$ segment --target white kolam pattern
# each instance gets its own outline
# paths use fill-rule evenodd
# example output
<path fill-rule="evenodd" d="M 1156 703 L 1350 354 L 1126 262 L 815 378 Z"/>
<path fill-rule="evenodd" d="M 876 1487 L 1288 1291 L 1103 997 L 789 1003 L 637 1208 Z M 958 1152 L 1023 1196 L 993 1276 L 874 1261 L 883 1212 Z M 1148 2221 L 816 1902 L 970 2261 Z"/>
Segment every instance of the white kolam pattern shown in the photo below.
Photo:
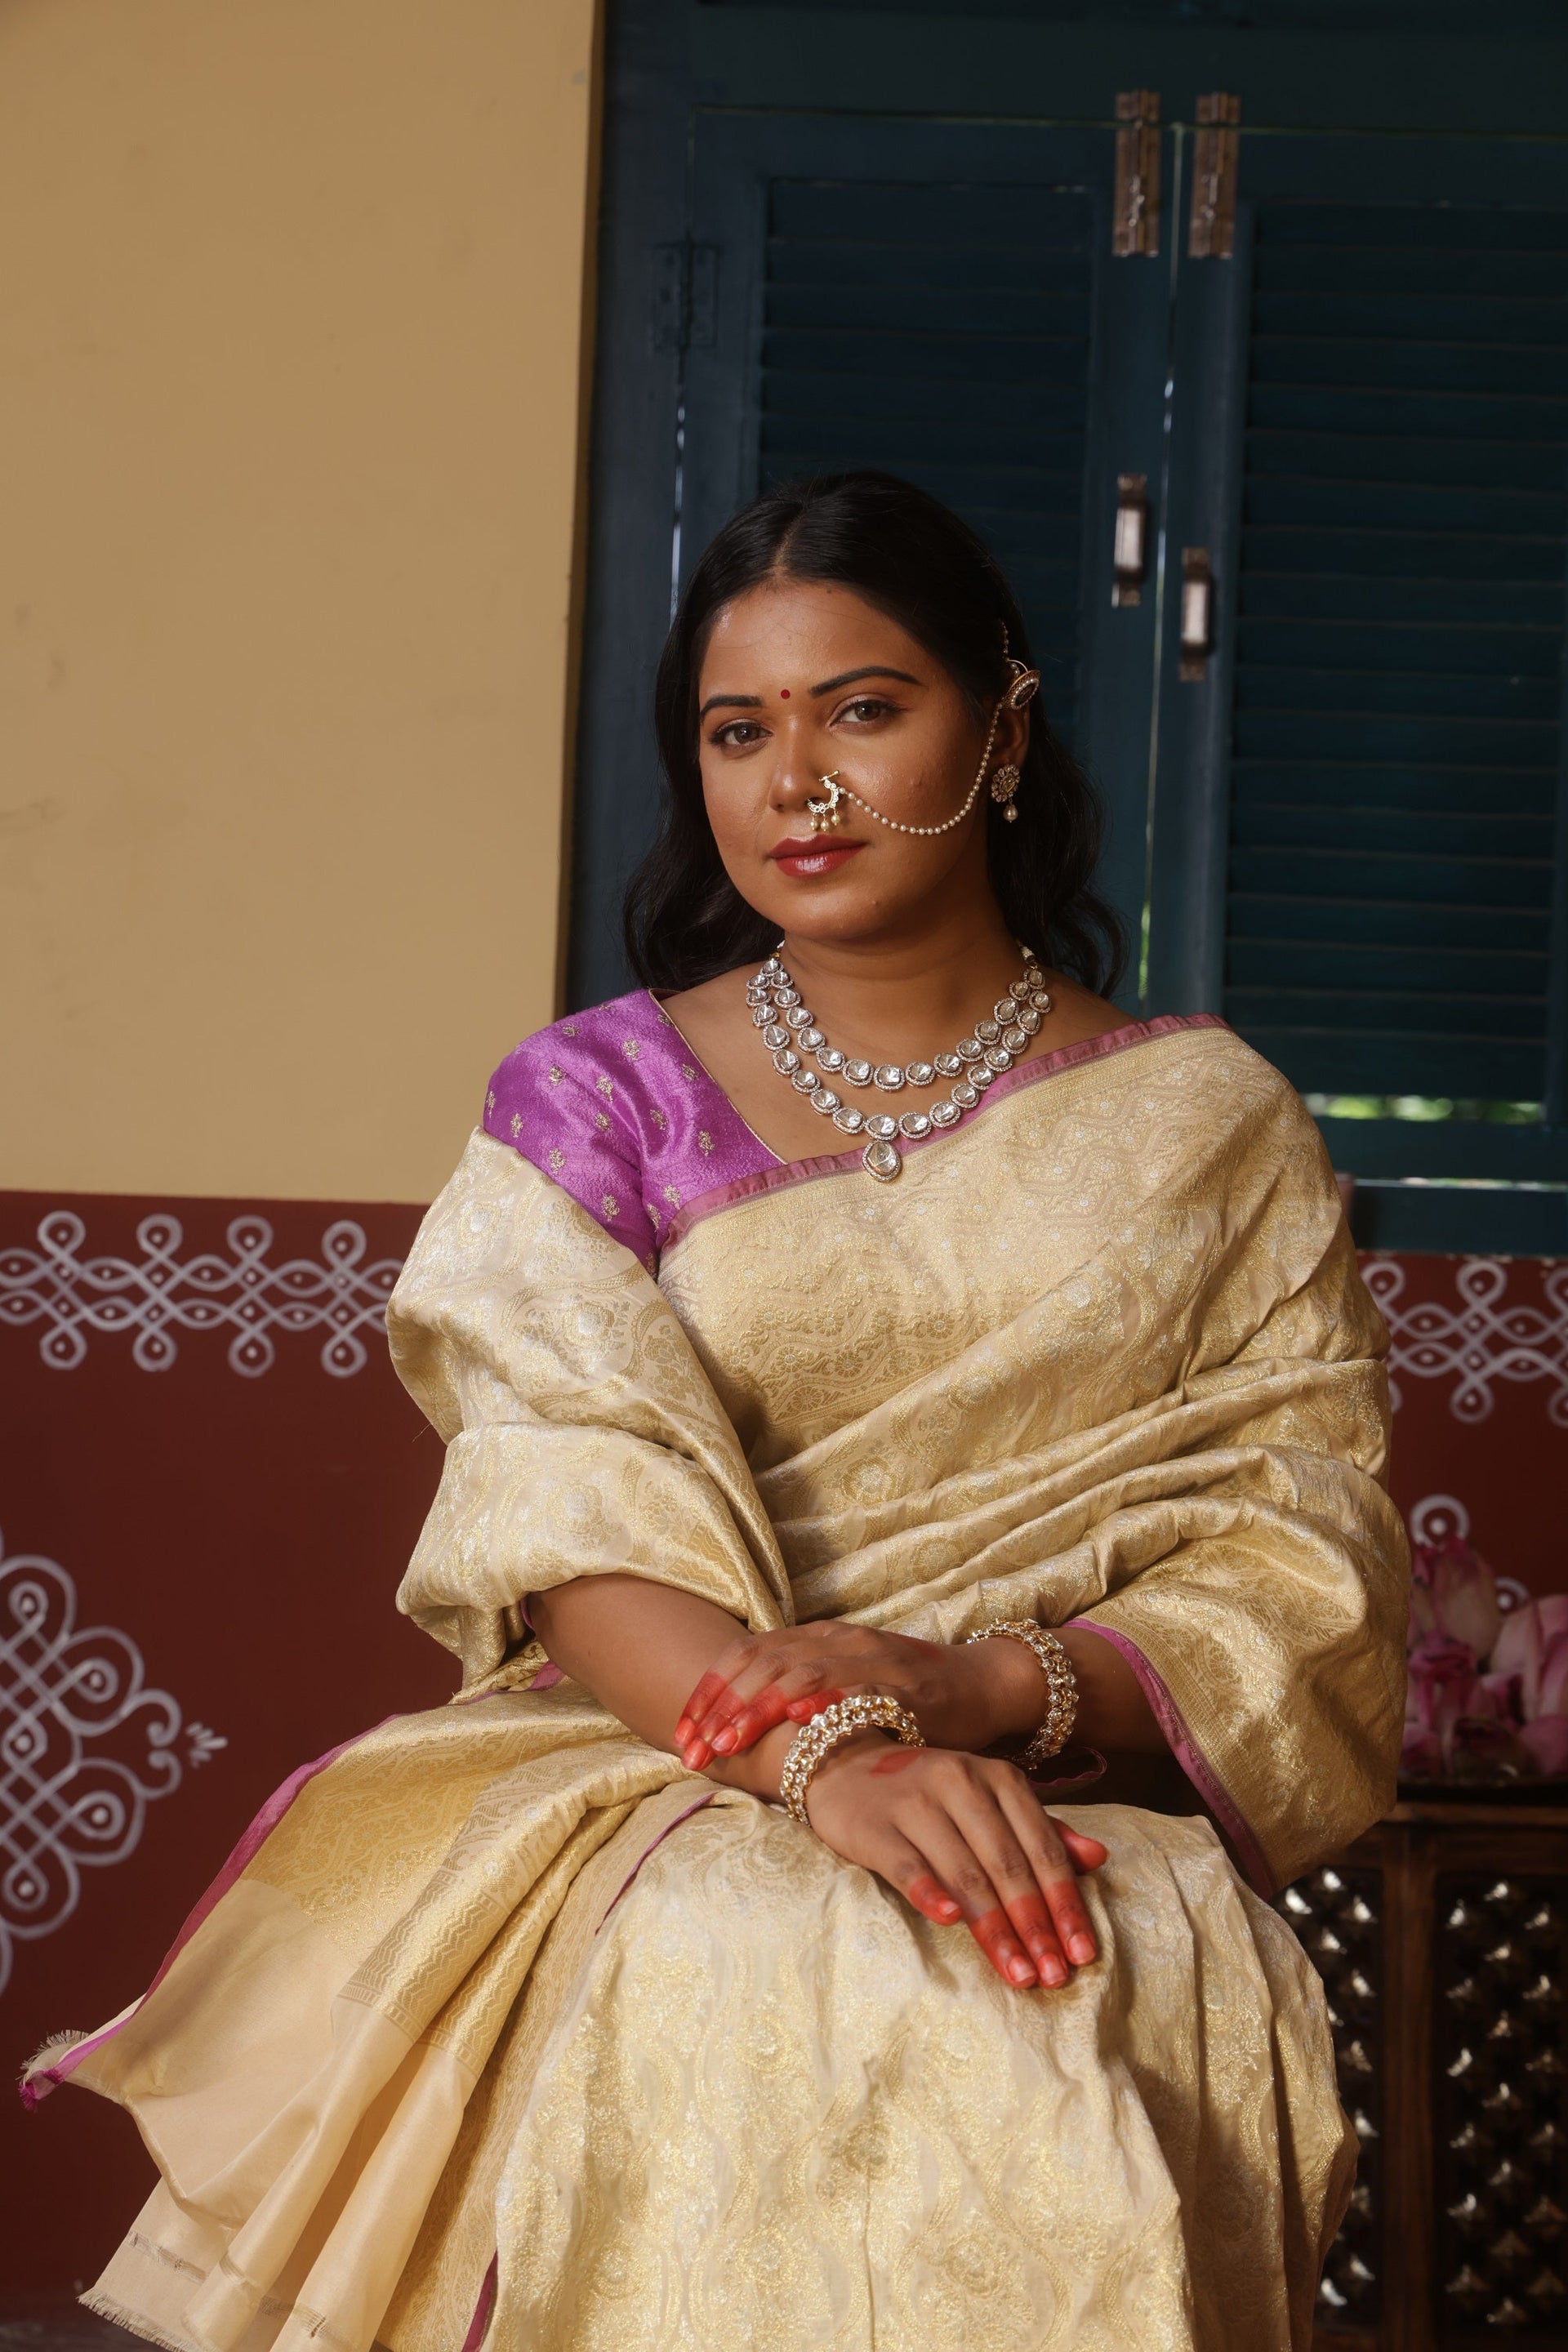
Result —
<path fill-rule="evenodd" d="M 1401 1377 L 1451 1383 L 1448 1410 L 1461 1423 L 1476 1424 L 1491 1417 L 1500 1385 L 1548 1383 L 1547 1412 L 1553 1424 L 1568 1428 L 1568 1263 L 1555 1265 L 1542 1278 L 1542 1304 L 1510 1303 L 1508 1294 L 1514 1266 L 1510 1259 L 1462 1259 L 1454 1267 L 1455 1304 L 1423 1298 L 1405 1303 L 1407 1270 L 1392 1256 L 1363 1260 L 1363 1274 L 1389 1327 L 1392 1344 L 1388 1360 L 1394 1409 L 1399 1409 Z"/>
<path fill-rule="evenodd" d="M 385 1306 L 402 1266 L 396 1256 L 369 1261 L 366 1232 L 352 1218 L 336 1219 L 323 1232 L 320 1255 L 271 1262 L 274 1229 L 259 1213 L 237 1216 L 226 1229 L 229 1255 L 205 1251 L 183 1259 L 184 1226 L 172 1213 L 150 1214 L 137 1227 L 138 1257 L 85 1254 L 86 1224 L 75 1213 L 59 1210 L 39 1222 L 37 1245 L 0 1248 L 0 1327 L 43 1326 L 39 1354 L 50 1369 L 70 1370 L 85 1360 L 89 1336 L 132 1336 L 132 1359 L 142 1371 L 163 1370 L 176 1361 L 178 1334 L 227 1331 L 229 1369 L 246 1377 L 259 1377 L 276 1363 L 275 1334 L 321 1335 L 321 1367 L 334 1378 L 353 1377 L 370 1360 L 362 1333 L 384 1330 Z M 1449 1411 L 1467 1424 L 1490 1417 L 1500 1384 L 1548 1384 L 1548 1417 L 1568 1428 L 1568 1261 L 1552 1267 L 1543 1276 L 1541 1303 L 1509 1302 L 1511 1260 L 1471 1257 L 1454 1264 L 1455 1300 L 1407 1299 L 1408 1270 L 1392 1256 L 1364 1260 L 1363 1274 L 1391 1329 L 1389 1366 L 1395 1411 L 1402 1401 L 1401 1380 L 1450 1382 Z"/>
<path fill-rule="evenodd" d="M 141 1651 L 127 1633 L 110 1626 L 78 1627 L 75 1584 L 61 1566 L 37 1554 L 5 1558 L 0 1538 L 0 1992 L 10 1977 L 16 1946 L 57 1932 L 79 1907 L 84 1871 L 125 1862 L 140 1842 L 147 1805 L 177 1790 L 187 1767 L 198 1767 L 228 1743 L 201 1722 L 186 1722 L 176 1699 L 147 1684 Z"/>
<path fill-rule="evenodd" d="M 244 1377 L 258 1377 L 276 1362 L 274 1334 L 321 1335 L 321 1367 L 335 1378 L 352 1378 L 369 1361 L 362 1332 L 384 1330 L 384 1309 L 402 1262 L 392 1256 L 368 1263 L 364 1228 L 349 1217 L 333 1221 L 323 1233 L 321 1256 L 270 1262 L 274 1228 L 261 1214 L 238 1215 L 226 1227 L 228 1255 L 208 1251 L 181 1258 L 184 1233 L 180 1219 L 166 1212 L 149 1215 L 137 1226 L 138 1257 L 85 1255 L 86 1226 L 79 1215 L 61 1210 L 44 1217 L 37 1228 L 37 1247 L 0 1248 L 0 1325 L 22 1328 L 41 1322 L 40 1355 L 50 1369 L 72 1370 L 85 1359 L 89 1335 L 132 1336 L 132 1359 L 142 1371 L 166 1370 L 176 1360 L 178 1333 L 227 1331 L 229 1368 Z"/>

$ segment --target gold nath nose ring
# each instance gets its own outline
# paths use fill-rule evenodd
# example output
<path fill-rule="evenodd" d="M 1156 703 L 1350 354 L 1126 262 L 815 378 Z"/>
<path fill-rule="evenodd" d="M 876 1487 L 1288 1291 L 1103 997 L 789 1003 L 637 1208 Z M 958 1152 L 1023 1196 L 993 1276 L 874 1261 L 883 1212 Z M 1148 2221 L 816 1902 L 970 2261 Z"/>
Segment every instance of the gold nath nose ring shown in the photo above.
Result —
<path fill-rule="evenodd" d="M 844 789 L 837 780 L 839 772 L 835 771 L 819 778 L 819 784 L 827 793 L 827 798 L 822 801 L 808 799 L 805 805 L 806 813 L 811 818 L 814 835 L 837 827 L 841 821 L 841 804 L 844 795 Z"/>

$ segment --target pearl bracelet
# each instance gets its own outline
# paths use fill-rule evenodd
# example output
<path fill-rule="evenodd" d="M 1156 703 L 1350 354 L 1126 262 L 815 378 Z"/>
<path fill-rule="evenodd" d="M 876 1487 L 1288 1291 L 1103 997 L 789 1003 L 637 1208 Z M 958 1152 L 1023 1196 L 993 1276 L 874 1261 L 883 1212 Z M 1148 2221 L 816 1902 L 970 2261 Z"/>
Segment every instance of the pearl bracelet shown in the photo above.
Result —
<path fill-rule="evenodd" d="M 925 1741 L 914 1715 L 889 1697 L 866 1695 L 849 1697 L 829 1706 L 800 1727 L 790 1743 L 781 1772 L 780 1797 L 793 1819 L 810 1828 L 805 1804 L 806 1794 L 816 1770 L 833 1749 L 867 1728 L 891 1731 L 904 1747 L 924 1747 Z"/>
<path fill-rule="evenodd" d="M 1032 1771 L 1060 1752 L 1070 1738 L 1077 1715 L 1078 1685 L 1067 1651 L 1055 1635 L 1033 1621 L 1000 1621 L 967 1635 L 969 1643 L 1004 1636 L 1024 1642 L 1032 1650 L 1046 1677 L 1047 1688 L 1045 1716 L 1039 1728 L 1015 1758 L 1026 1773 Z"/>

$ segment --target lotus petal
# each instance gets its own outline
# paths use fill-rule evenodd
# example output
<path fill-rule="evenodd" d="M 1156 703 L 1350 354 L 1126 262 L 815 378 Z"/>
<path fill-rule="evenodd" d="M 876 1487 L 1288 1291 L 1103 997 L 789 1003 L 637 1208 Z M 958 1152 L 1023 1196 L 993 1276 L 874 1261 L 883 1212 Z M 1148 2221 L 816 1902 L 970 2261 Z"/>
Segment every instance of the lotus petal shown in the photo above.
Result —
<path fill-rule="evenodd" d="M 1408 1660 L 1406 1721 L 1442 1737 L 1458 1717 L 1469 1712 L 1479 1685 L 1475 1654 L 1464 1642 L 1435 1635 L 1418 1645 Z"/>
<path fill-rule="evenodd" d="M 1542 1670 L 1537 1706 L 1527 1713 L 1527 1719 L 1568 1714 L 1568 1633 L 1563 1633 L 1549 1643 Z"/>
<path fill-rule="evenodd" d="M 1537 1772 L 1553 1776 L 1568 1774 L 1568 1714 L 1542 1715 L 1524 1727 L 1518 1736 L 1521 1746 L 1531 1758 Z"/>
<path fill-rule="evenodd" d="M 1527 1721 L 1538 1711 L 1541 1672 L 1547 1648 L 1539 1601 L 1526 1601 L 1505 1615 L 1489 1659 L 1492 1671 L 1518 1676 L 1521 1685 L 1522 1713 Z"/>
<path fill-rule="evenodd" d="M 1468 1541 L 1455 1540 L 1436 1552 L 1431 1566 L 1431 1595 L 1439 1633 L 1467 1643 L 1479 1660 L 1489 1657 L 1502 1627 L 1492 1568 Z"/>

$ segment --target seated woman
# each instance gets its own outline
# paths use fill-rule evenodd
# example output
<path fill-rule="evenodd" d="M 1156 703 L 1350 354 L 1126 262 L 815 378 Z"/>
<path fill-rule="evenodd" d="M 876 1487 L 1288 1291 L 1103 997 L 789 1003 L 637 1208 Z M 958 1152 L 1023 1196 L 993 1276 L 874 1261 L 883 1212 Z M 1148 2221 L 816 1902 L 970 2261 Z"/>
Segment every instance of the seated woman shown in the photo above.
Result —
<path fill-rule="evenodd" d="M 388 1723 L 298 1773 L 252 1827 L 145 1998 L 107 2029 L 41 2053 L 29 2092 L 72 2078 L 132 2111 L 163 2179 L 89 2302 L 174 2351 L 615 2352 L 1307 2352 L 1317 2278 L 1354 2173 L 1319 1980 L 1266 1896 L 1363 1829 L 1391 1801 L 1402 1716 L 1405 1543 L 1385 1491 L 1384 1332 L 1363 1288 L 1319 1135 L 1290 1087 L 1211 1015 L 1131 1022 L 1110 1003 L 1112 924 L 1089 887 L 1098 838 L 1089 788 L 1039 717 L 1020 611 L 986 551 L 931 498 L 885 477 L 850 476 L 771 494 L 732 520 L 700 562 L 672 630 L 658 688 L 665 828 L 632 893 L 628 945 L 647 988 L 554 1024 L 508 1058 L 456 1176 L 427 1215 L 388 1316 L 398 1370 L 448 1444 L 442 1481 L 400 1602 L 463 1663 L 458 1704 Z"/>

